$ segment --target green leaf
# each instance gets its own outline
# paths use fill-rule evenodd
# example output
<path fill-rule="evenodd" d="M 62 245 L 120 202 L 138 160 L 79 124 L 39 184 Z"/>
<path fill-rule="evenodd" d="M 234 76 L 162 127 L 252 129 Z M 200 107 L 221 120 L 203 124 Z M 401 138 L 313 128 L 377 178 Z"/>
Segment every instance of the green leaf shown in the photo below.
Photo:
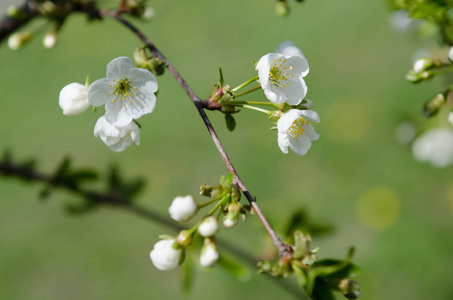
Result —
<path fill-rule="evenodd" d="M 219 68 L 219 86 L 220 84 L 219 88 L 222 87 L 223 87 L 224 82 L 223 73 L 221 68 Z"/>
<path fill-rule="evenodd" d="M 187 295 L 191 292 L 194 281 L 194 274 L 195 274 L 193 266 L 193 260 L 190 256 L 186 256 L 186 259 L 184 263 L 181 268 L 181 281 L 183 293 Z"/>
<path fill-rule="evenodd" d="M 226 254 L 222 253 L 222 254 L 217 264 L 237 279 L 241 281 L 245 281 L 249 279 L 250 275 L 250 274 L 249 270 L 234 259 Z"/>
<path fill-rule="evenodd" d="M 230 189 L 233 183 L 234 175 L 233 173 L 229 173 L 224 180 L 224 185 L 225 189 Z"/>
<path fill-rule="evenodd" d="M 236 122 L 234 118 L 231 114 L 225 114 L 225 119 L 228 130 L 232 132 L 236 127 Z"/>
<path fill-rule="evenodd" d="M 335 259 L 326 259 L 320 260 L 315 262 L 312 267 L 316 271 L 316 275 L 321 277 L 330 278 L 338 278 L 338 279 L 354 277 L 360 274 L 361 270 L 358 266 L 348 261 L 343 261 Z"/>
<path fill-rule="evenodd" d="M 306 284 L 306 276 L 304 272 L 302 270 L 296 263 L 292 262 L 291 261 L 292 269 L 293 269 L 297 279 L 299 286 L 304 287 Z"/>
<path fill-rule="evenodd" d="M 325 280 L 317 278 L 315 281 L 315 286 L 314 286 L 312 295 L 311 295 L 313 300 L 335 300 L 335 298 L 328 283 Z"/>

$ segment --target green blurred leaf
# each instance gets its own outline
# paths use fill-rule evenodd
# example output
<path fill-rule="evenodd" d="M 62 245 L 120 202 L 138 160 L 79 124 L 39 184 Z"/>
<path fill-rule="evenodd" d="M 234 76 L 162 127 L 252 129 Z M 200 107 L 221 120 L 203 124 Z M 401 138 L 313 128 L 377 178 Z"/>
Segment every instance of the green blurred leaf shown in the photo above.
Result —
<path fill-rule="evenodd" d="M 186 256 L 185 262 L 182 264 L 181 271 L 181 281 L 183 293 L 187 295 L 191 293 L 192 287 L 194 283 L 194 274 L 195 274 L 193 266 L 193 260 L 190 255 Z"/>
<path fill-rule="evenodd" d="M 231 114 L 225 114 L 225 119 L 228 130 L 232 132 L 236 127 L 236 122 L 234 118 Z"/>
<path fill-rule="evenodd" d="M 219 68 L 219 85 L 221 85 L 217 87 L 219 88 L 223 87 L 224 82 L 223 73 L 221 68 Z"/>
<path fill-rule="evenodd" d="M 217 264 L 237 279 L 241 281 L 245 281 L 249 279 L 250 275 L 250 274 L 249 270 L 240 263 L 233 258 L 225 254 L 223 252 Z"/>
<path fill-rule="evenodd" d="M 314 286 L 312 295 L 311 295 L 313 300 L 335 300 L 335 298 L 330 286 L 325 280 L 318 278 L 315 280 L 315 284 Z"/>

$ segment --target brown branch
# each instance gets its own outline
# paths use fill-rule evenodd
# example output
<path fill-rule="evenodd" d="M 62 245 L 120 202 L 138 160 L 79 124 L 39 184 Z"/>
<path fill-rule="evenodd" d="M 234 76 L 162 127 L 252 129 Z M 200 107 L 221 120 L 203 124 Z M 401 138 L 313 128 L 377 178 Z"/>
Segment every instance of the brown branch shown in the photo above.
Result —
<path fill-rule="evenodd" d="M 194 104 L 198 112 L 209 132 L 229 172 L 234 173 L 234 180 L 249 202 L 254 209 L 257 215 L 271 238 L 273 243 L 278 250 L 281 258 L 285 260 L 289 259 L 291 256 L 293 251 L 291 247 L 283 243 L 264 215 L 256 202 L 239 176 L 227 154 L 209 119 L 204 110 L 205 102 L 193 92 L 181 75 L 174 67 L 156 47 L 140 30 L 124 18 L 119 13 L 105 10 L 101 10 L 101 14 L 116 19 L 128 28 L 147 46 L 154 56 L 165 62 L 168 69 L 178 82 Z"/>

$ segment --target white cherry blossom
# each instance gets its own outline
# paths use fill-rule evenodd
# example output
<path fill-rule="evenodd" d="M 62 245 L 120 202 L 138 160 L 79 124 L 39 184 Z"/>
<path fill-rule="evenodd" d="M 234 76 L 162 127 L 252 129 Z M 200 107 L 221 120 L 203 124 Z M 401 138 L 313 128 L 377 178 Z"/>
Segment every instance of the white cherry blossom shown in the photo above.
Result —
<path fill-rule="evenodd" d="M 284 114 L 278 121 L 277 125 L 278 133 L 278 144 L 282 152 L 286 154 L 288 153 L 288 146 L 295 153 L 298 155 L 305 155 L 311 146 L 311 143 L 319 138 L 319 134 L 315 132 L 313 127 L 309 122 L 319 122 L 320 118 L 316 112 L 309 110 L 303 110 L 291 109 Z"/>
<path fill-rule="evenodd" d="M 94 137 L 100 137 L 103 142 L 112 150 L 116 152 L 122 151 L 129 147 L 134 141 L 137 146 L 140 142 L 140 131 L 138 126 L 132 120 L 130 123 L 123 126 L 115 126 L 110 123 L 106 120 L 105 116 L 101 116 L 98 120 L 95 126 L 94 133 Z"/>
<path fill-rule="evenodd" d="M 159 241 L 155 244 L 153 249 L 150 253 L 150 258 L 152 262 L 157 269 L 165 271 L 173 269 L 178 266 L 181 255 L 182 249 L 175 249 L 175 239 L 165 239 Z"/>
<path fill-rule="evenodd" d="M 106 71 L 106 78 L 99 79 L 92 83 L 88 91 L 88 99 L 91 105 L 96 106 L 105 105 L 105 117 L 107 121 L 116 126 L 123 126 L 130 123 L 134 119 L 139 119 L 142 115 L 150 113 L 154 110 L 156 99 L 155 93 L 158 88 L 156 77 L 149 70 L 138 68 L 133 68 L 131 59 L 127 57 L 118 57 L 108 63 Z"/>
<path fill-rule="evenodd" d="M 195 202 L 192 196 L 188 195 L 189 196 L 181 197 L 181 196 L 174 198 L 169 208 L 169 212 L 171 216 L 174 220 L 182 222 L 187 221 L 196 213 L 198 209 L 198 205 Z"/>
<path fill-rule="evenodd" d="M 256 68 L 261 85 L 267 98 L 272 102 L 278 104 L 285 102 L 291 105 L 297 105 L 305 98 L 307 91 L 307 87 L 303 78 L 309 73 L 309 65 L 304 55 L 300 49 L 293 45 L 289 40 L 280 44 L 277 48 L 276 53 L 269 53 L 262 57 L 257 64 Z"/>
<path fill-rule="evenodd" d="M 63 114 L 68 115 L 78 115 L 84 112 L 90 105 L 87 98 L 88 89 L 88 85 L 83 85 L 79 83 L 70 83 L 64 87 L 60 92 L 59 97 L 59 105 L 63 110 Z"/>

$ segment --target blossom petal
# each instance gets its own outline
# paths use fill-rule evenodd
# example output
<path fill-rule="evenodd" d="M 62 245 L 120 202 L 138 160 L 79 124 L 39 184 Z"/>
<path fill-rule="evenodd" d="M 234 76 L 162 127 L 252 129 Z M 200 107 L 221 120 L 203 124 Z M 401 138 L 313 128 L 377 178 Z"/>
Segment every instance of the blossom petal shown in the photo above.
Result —
<path fill-rule="evenodd" d="M 320 118 L 318 114 L 314 111 L 310 110 L 302 110 L 300 114 L 310 121 L 313 122 L 319 123 L 320 122 Z"/>
<path fill-rule="evenodd" d="M 292 42 L 290 41 L 284 41 L 277 47 L 276 52 L 280 53 L 284 56 L 287 57 L 296 56 L 305 57 L 303 53 L 298 47 L 294 46 Z"/>
<path fill-rule="evenodd" d="M 299 76 L 299 80 L 295 82 L 292 82 L 284 87 L 279 87 L 279 88 L 285 95 L 287 99 L 285 99 L 287 104 L 292 105 L 296 105 L 300 104 L 305 97 L 308 89 L 305 83 L 305 82 L 301 76 Z"/>
<path fill-rule="evenodd" d="M 109 87 L 110 82 L 107 78 L 103 78 L 95 81 L 89 86 L 88 93 L 88 100 L 91 105 L 96 107 L 107 103 L 113 98 L 109 93 L 112 93 L 113 89 Z"/>
<path fill-rule="evenodd" d="M 279 132 L 285 132 L 290 128 L 294 121 L 300 117 L 300 111 L 296 109 L 290 109 L 279 119 L 277 124 L 277 128 Z"/>
<path fill-rule="evenodd" d="M 314 131 L 314 127 L 310 124 L 304 126 L 304 135 L 307 135 L 311 141 L 313 141 L 318 140 L 320 135 Z"/>
<path fill-rule="evenodd" d="M 278 135 L 278 145 L 283 153 L 286 154 L 288 153 L 288 148 L 290 144 L 289 137 L 288 139 L 288 134 L 285 132 L 280 132 L 279 130 Z"/>
<path fill-rule="evenodd" d="M 130 69 L 127 75 L 128 77 L 132 78 L 131 83 L 132 87 L 138 87 L 138 90 L 144 90 L 149 93 L 155 93 L 158 89 L 157 79 L 156 78 L 149 70 L 137 68 L 133 68 L 131 69 Z"/>
<path fill-rule="evenodd" d="M 299 136 L 296 138 L 291 137 L 293 136 L 289 136 L 290 142 L 289 146 L 294 153 L 301 156 L 306 154 L 310 148 L 311 146 L 311 141 L 309 137 L 304 134 Z"/>
<path fill-rule="evenodd" d="M 106 72 L 107 78 L 107 79 L 111 80 L 116 79 L 114 80 L 121 78 L 129 73 L 129 70 L 133 68 L 132 62 L 130 58 L 128 57 L 122 56 L 124 57 L 119 57 L 114 59 L 107 64 Z"/>
<path fill-rule="evenodd" d="M 269 83 L 269 73 L 271 69 L 272 61 L 278 59 L 282 57 L 282 55 L 277 53 L 270 53 L 265 55 L 258 61 L 258 62 L 255 69 L 256 71 L 257 69 L 260 82 L 263 89 L 266 89 Z"/>
<path fill-rule="evenodd" d="M 287 97 L 283 91 L 278 87 L 272 84 L 271 84 L 267 87 L 269 88 L 264 89 L 264 92 L 267 98 L 272 102 L 276 104 L 279 104 L 285 102 L 287 99 Z"/>
<path fill-rule="evenodd" d="M 123 101 L 117 100 L 112 103 L 113 102 L 107 102 L 105 106 L 105 117 L 108 122 L 115 126 L 124 126 L 128 124 L 132 121 L 133 117 L 129 115 L 126 111 L 125 107 L 122 106 L 122 102 Z"/>

